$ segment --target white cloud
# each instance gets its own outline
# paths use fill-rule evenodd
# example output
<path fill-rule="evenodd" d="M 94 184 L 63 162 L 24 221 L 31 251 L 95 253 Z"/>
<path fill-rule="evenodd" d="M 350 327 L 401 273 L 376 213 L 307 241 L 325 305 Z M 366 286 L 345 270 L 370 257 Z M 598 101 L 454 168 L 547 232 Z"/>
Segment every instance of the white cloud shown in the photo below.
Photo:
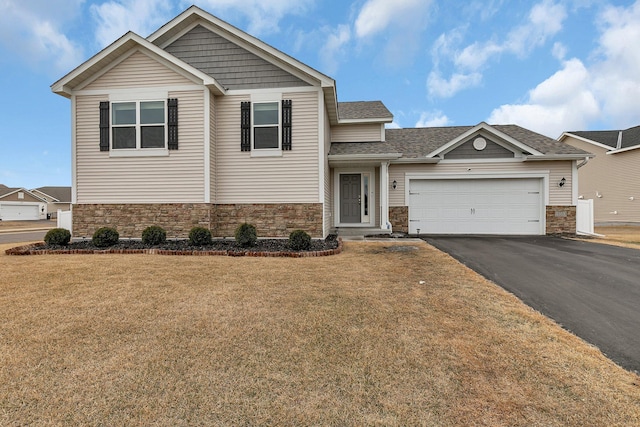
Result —
<path fill-rule="evenodd" d="M 82 50 L 80 46 L 69 39 L 62 29 L 69 22 L 79 14 L 83 0 L 70 0 L 60 4 L 46 0 L 19 1 L 11 0 L 2 0 L 0 4 L 0 43 L 4 44 L 6 48 L 15 52 L 27 62 L 37 65 L 53 62 L 54 66 L 46 69 L 55 72 L 66 71 L 79 63 L 82 57 Z"/>
<path fill-rule="evenodd" d="M 600 109 L 596 98 L 590 88 L 591 77 L 589 72 L 581 61 L 576 58 L 565 62 L 563 68 L 531 90 L 525 103 L 503 105 L 492 112 L 488 120 L 491 124 L 516 124 L 533 130 L 551 137 L 557 137 L 564 131 L 568 129 L 583 129 L 592 120 L 596 119 L 600 114 Z"/>
<path fill-rule="evenodd" d="M 368 0 L 362 8 L 355 22 L 355 33 L 360 38 L 365 38 L 385 30 L 393 24 L 401 24 L 406 21 L 428 9 L 429 2 L 422 0 L 397 0 L 393 1 L 385 0 Z"/>
<path fill-rule="evenodd" d="M 637 103 L 640 98 L 640 49 L 638 49 L 638 40 L 640 40 L 640 1 L 636 1 L 633 5 L 627 8 L 609 8 L 603 13 L 602 20 L 603 24 L 601 36 L 599 40 L 598 61 L 592 66 L 593 84 L 596 92 L 603 105 L 604 114 L 618 127 L 625 127 L 640 124 L 640 110 Z"/>
<path fill-rule="evenodd" d="M 132 31 L 144 37 L 148 35 L 170 19 L 172 14 L 172 7 L 169 0 L 113 0 L 100 4 L 93 4 L 90 9 L 93 18 L 97 24 L 95 37 L 101 47 L 107 46 L 129 31 Z"/>
<path fill-rule="evenodd" d="M 248 33 L 258 36 L 265 34 L 278 32 L 280 20 L 287 15 L 301 15 L 313 6 L 313 0 L 245 0 L 241 2 L 234 0 L 201 0 L 196 3 L 213 14 L 228 19 L 228 15 L 236 16 L 240 16 L 248 20 Z"/>
<path fill-rule="evenodd" d="M 340 25 L 334 29 L 325 29 L 328 33 L 324 46 L 320 50 L 319 54 L 322 62 L 325 73 L 331 74 L 336 72 L 339 64 L 339 58 L 345 55 L 345 46 L 351 39 L 351 28 L 347 25 Z"/>
<path fill-rule="evenodd" d="M 467 88 L 477 86 L 481 83 L 482 77 L 481 73 L 473 73 L 467 74 L 457 73 L 452 75 L 449 79 L 444 79 L 438 72 L 431 72 L 427 80 L 427 89 L 430 96 L 434 96 L 442 98 L 448 98 L 454 95 L 460 91 Z"/>
<path fill-rule="evenodd" d="M 416 122 L 415 127 L 440 127 L 447 126 L 451 124 L 451 120 L 444 114 L 438 110 L 439 111 L 426 112 L 422 112 L 418 121 Z"/>
<path fill-rule="evenodd" d="M 525 57 L 534 48 L 543 45 L 548 39 L 556 34 L 562 29 L 562 25 L 567 16 L 565 6 L 552 0 L 544 0 L 532 7 L 525 22 L 513 28 L 502 41 L 498 40 L 477 41 L 461 49 L 456 49 L 454 45 L 460 42 L 462 38 L 462 30 L 458 28 L 448 35 L 441 35 L 434 44 L 432 51 L 435 71 L 430 74 L 428 80 L 429 93 L 436 96 L 451 97 L 461 90 L 478 85 L 482 79 L 481 72 L 488 62 L 494 58 L 507 53 L 521 57 Z M 450 58 L 453 66 L 452 75 L 447 79 L 436 80 L 433 75 L 440 76 L 438 71 L 440 63 Z M 436 82 L 445 84 L 445 88 L 439 89 L 433 86 Z"/>
<path fill-rule="evenodd" d="M 637 105 L 640 94 L 640 51 L 637 47 L 637 42 L 640 38 L 640 0 L 628 7 L 609 7 L 596 20 L 601 23 L 598 49 L 591 56 L 594 62 L 588 66 L 576 58 L 563 62 L 563 68 L 530 91 L 526 100 L 520 104 L 503 105 L 492 112 L 489 121 L 493 123 L 516 123 L 556 138 L 561 132 L 571 129 L 589 129 L 589 124 L 596 121 L 605 121 L 612 124 L 613 129 L 630 127 L 640 123 L 640 110 Z M 554 46 L 554 55 L 561 58 L 566 52 L 563 47 Z"/>

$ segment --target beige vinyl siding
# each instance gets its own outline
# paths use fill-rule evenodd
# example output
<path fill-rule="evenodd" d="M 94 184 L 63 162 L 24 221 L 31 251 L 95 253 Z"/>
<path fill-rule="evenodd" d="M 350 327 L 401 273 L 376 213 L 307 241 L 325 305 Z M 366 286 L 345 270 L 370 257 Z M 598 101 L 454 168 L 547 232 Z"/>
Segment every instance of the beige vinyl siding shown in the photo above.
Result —
<path fill-rule="evenodd" d="M 99 102 L 108 100 L 108 96 L 78 96 L 76 104 L 76 158 L 77 172 L 76 183 L 78 203 L 187 203 L 204 202 L 204 167 L 203 91 L 191 91 L 187 92 L 170 92 L 169 96 L 179 99 L 179 150 L 169 151 L 169 156 L 153 157 L 110 157 L 110 152 L 99 152 Z"/>
<path fill-rule="evenodd" d="M 339 125 L 331 127 L 331 142 L 362 142 L 381 141 L 382 125 L 378 123 L 379 124 L 365 124 L 343 125 Z"/>
<path fill-rule="evenodd" d="M 606 149 L 572 138 L 567 138 L 564 142 L 596 155 L 589 162 L 578 170 L 578 195 L 582 195 L 584 199 L 594 199 L 594 215 L 596 223 L 617 222 L 640 222 L 640 167 L 640 149 L 632 150 L 615 154 L 606 155 Z M 598 193 L 603 197 L 597 197 Z"/>
<path fill-rule="evenodd" d="M 240 102 L 251 100 L 249 95 L 216 97 L 216 109 L 217 127 L 216 150 L 217 161 L 216 174 L 216 203 L 318 203 L 319 173 L 318 142 L 318 92 L 308 91 L 299 93 L 283 93 L 282 99 L 292 99 L 292 151 L 282 151 L 282 156 L 270 157 L 251 157 L 252 152 L 240 152 Z"/>
<path fill-rule="evenodd" d="M 405 174 L 453 174 L 486 173 L 494 172 L 498 173 L 539 172 L 549 172 L 549 186 L 547 190 L 549 195 L 549 206 L 563 206 L 572 205 L 572 192 L 571 188 L 572 174 L 572 161 L 545 161 L 543 162 L 516 162 L 494 163 L 461 163 L 417 164 L 402 165 L 392 164 L 389 168 L 389 206 L 406 206 L 405 197 Z M 559 187 L 558 183 L 564 176 L 566 183 L 563 187 Z M 397 189 L 392 189 L 392 183 L 397 180 Z"/>
<path fill-rule="evenodd" d="M 86 87 L 87 90 L 119 89 L 149 87 L 159 87 L 164 86 L 194 84 L 189 79 L 164 66 L 141 51 L 137 51 L 127 58 Z"/>

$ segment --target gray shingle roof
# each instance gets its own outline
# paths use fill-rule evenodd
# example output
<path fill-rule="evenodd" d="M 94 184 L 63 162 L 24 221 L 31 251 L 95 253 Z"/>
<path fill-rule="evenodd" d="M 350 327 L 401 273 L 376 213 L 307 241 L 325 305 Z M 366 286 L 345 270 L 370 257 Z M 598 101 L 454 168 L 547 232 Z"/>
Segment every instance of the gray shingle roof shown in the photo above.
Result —
<path fill-rule="evenodd" d="M 475 126 L 456 126 L 452 127 L 413 128 L 403 129 L 386 129 L 385 133 L 386 137 L 386 142 L 335 143 L 331 144 L 330 155 L 351 154 L 373 154 L 402 153 L 402 158 L 417 158 L 424 157 L 473 128 Z M 515 125 L 494 125 L 493 128 L 530 147 L 546 155 L 568 155 L 575 154 L 580 155 L 588 153 L 564 143 Z"/>
<path fill-rule="evenodd" d="M 616 149 L 620 132 L 622 133 L 621 149 L 632 147 L 640 145 L 640 125 L 623 130 L 586 131 L 572 131 L 568 133 L 611 147 L 612 149 Z"/>
<path fill-rule="evenodd" d="M 359 101 L 357 102 L 338 102 L 338 115 L 339 119 L 346 120 L 371 119 L 392 120 L 393 116 L 389 110 L 384 105 L 381 101 Z"/>
<path fill-rule="evenodd" d="M 65 187 L 47 186 L 45 187 L 40 187 L 35 190 L 37 190 L 54 198 L 64 203 L 71 203 L 71 187 Z"/>

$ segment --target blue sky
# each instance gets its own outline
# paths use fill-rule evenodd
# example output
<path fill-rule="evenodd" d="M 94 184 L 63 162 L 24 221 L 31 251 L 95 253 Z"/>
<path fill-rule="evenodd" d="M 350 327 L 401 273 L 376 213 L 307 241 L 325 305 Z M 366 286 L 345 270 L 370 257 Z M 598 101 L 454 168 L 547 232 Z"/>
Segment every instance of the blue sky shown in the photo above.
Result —
<path fill-rule="evenodd" d="M 339 101 L 382 100 L 394 115 L 394 127 L 473 125 L 483 121 L 493 124 L 515 123 L 556 139 L 565 130 L 620 129 L 640 124 L 640 1 L 568 0 L 515 1 L 493 0 L 456 2 L 429 0 L 187 0 L 0 0 L 0 81 L 4 95 L 0 105 L 0 182 L 13 188 L 71 184 L 70 101 L 51 92 L 50 85 L 131 29 L 144 38 L 192 4 L 196 5 L 337 80 Z"/>

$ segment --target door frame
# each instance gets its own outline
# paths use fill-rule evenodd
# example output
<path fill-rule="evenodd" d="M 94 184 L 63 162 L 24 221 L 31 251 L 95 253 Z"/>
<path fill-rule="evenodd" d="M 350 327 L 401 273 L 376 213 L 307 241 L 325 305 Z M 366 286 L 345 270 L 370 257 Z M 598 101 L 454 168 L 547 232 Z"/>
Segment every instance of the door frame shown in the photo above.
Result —
<path fill-rule="evenodd" d="M 375 206 L 376 194 L 375 167 L 369 168 L 334 168 L 333 172 L 334 184 L 333 182 L 334 226 L 337 227 L 374 227 L 376 220 L 376 211 Z M 361 196 L 364 201 L 366 195 L 368 203 L 368 212 L 364 212 L 366 208 L 365 203 L 361 203 L 361 221 L 358 223 L 340 223 L 340 175 L 358 174 L 361 176 Z M 367 186 L 369 191 L 364 191 Z"/>

